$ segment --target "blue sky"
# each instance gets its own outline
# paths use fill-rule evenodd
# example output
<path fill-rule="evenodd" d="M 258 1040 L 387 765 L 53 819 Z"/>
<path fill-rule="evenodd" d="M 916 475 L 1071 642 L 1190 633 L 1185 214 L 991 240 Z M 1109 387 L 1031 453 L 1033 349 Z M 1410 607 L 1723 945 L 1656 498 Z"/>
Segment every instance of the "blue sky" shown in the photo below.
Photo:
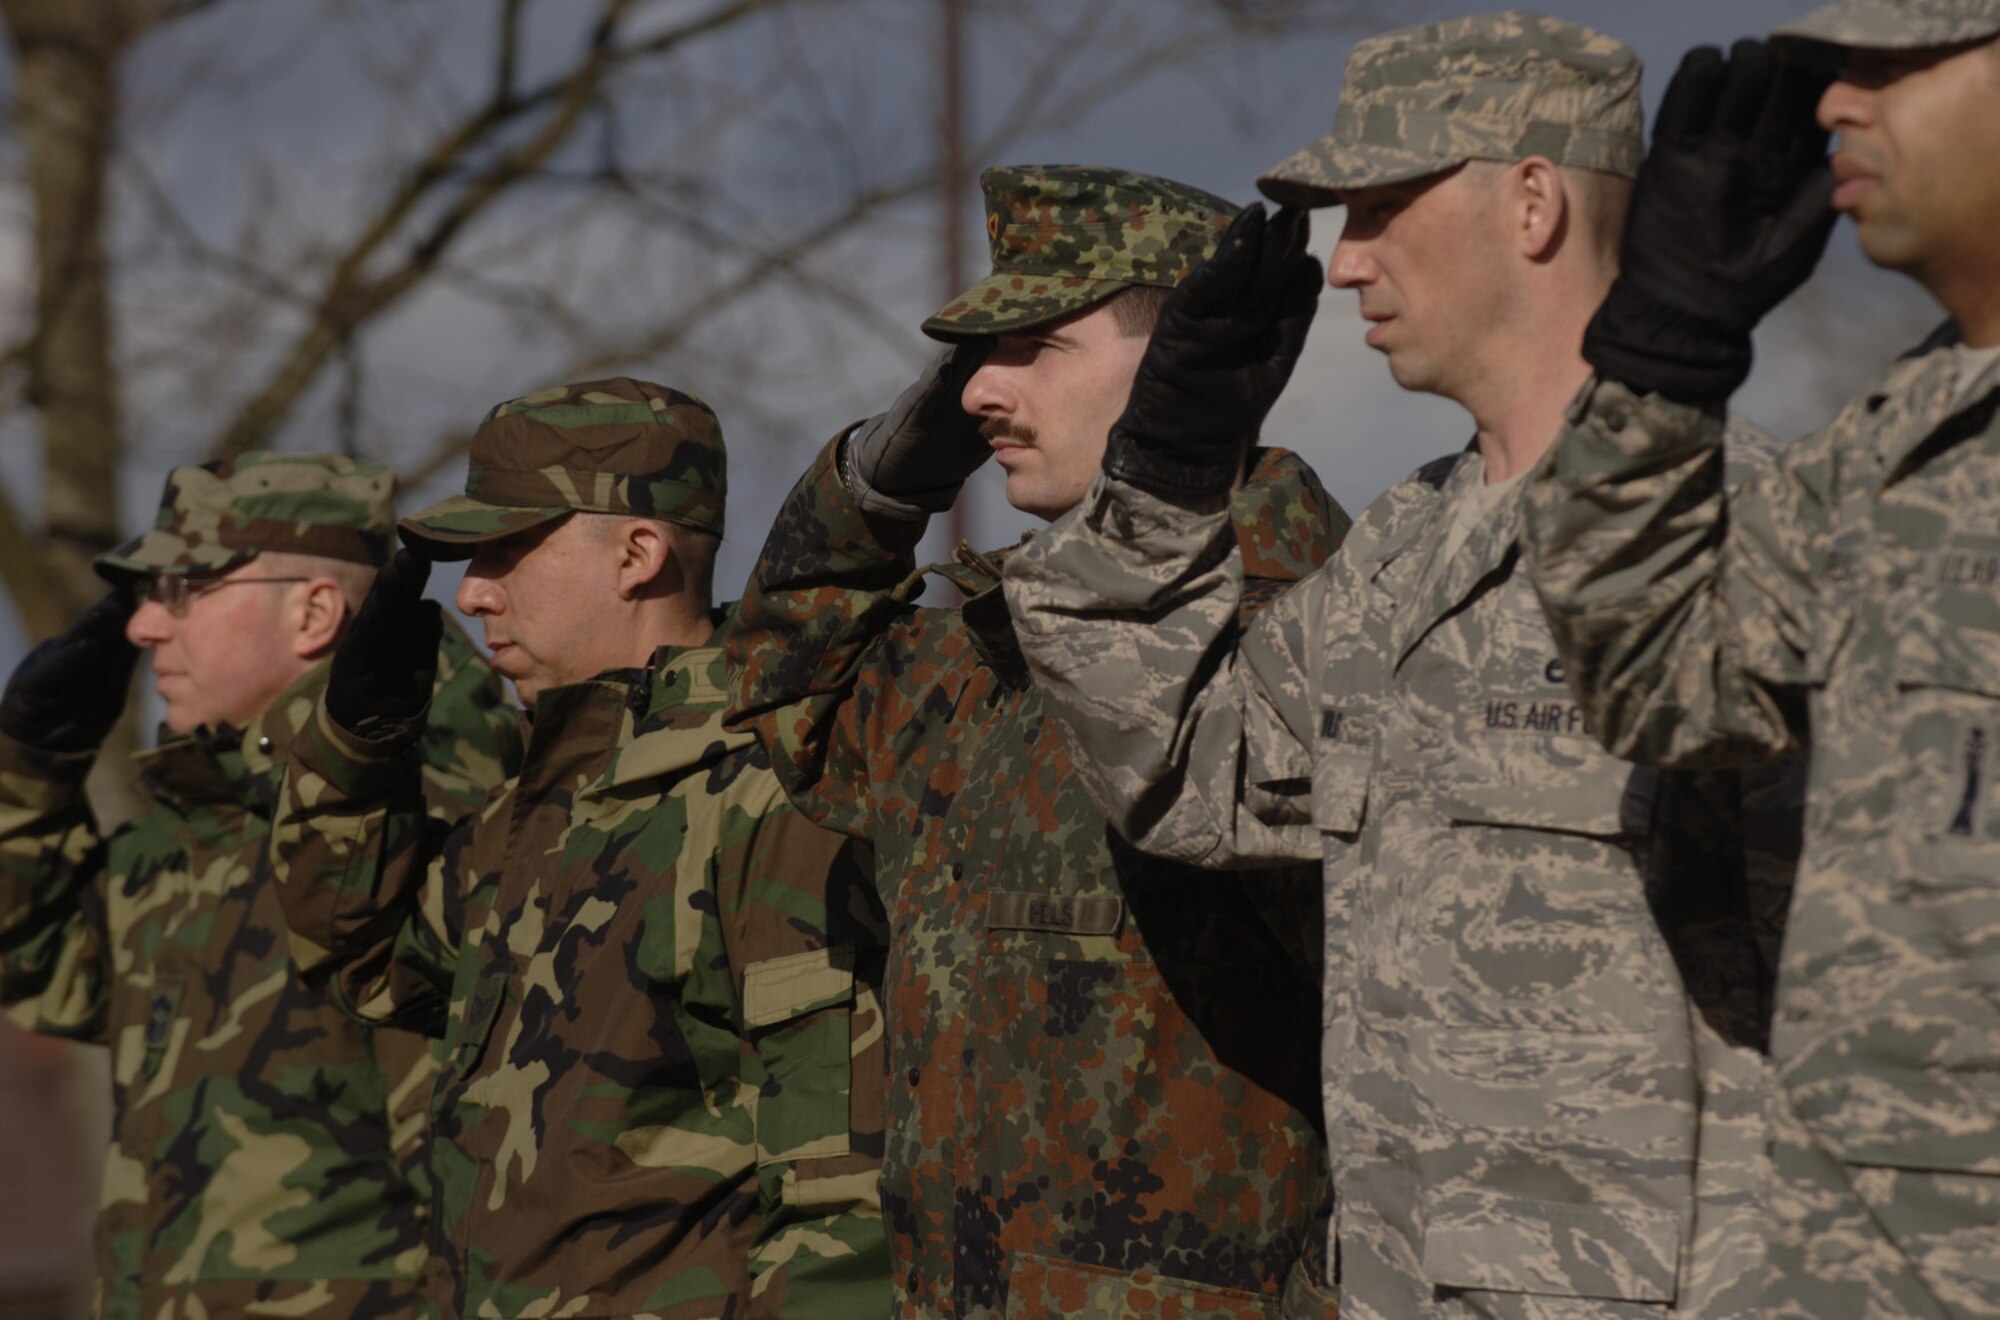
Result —
<path fill-rule="evenodd" d="M 189 54 L 141 66 L 131 91 L 134 144 L 152 174 L 214 235 L 255 235 L 267 211 L 296 226 L 337 225 L 381 180 L 351 168 L 401 127 L 356 91 L 356 65 L 393 75 L 407 32 L 311 33 L 259 6 L 245 28 L 224 38 L 260 51 L 194 98 L 178 96 Z M 725 594 L 735 594 L 784 491 L 828 433 L 889 401 L 930 348 L 915 325 L 948 295 L 938 271 L 934 206 L 915 202 L 828 256 L 843 269 L 866 271 L 868 293 L 887 313 L 866 325 L 811 307 L 778 320 L 732 317 L 641 373 L 696 391 L 717 405 L 732 445 L 731 527 L 718 572 Z M 1259 172 L 1328 128 L 1351 31 L 1277 43 L 1223 43 L 1179 75 L 1150 78 L 1107 97 L 1067 123 L 1014 144 L 1011 159 L 1099 163 L 1165 174 L 1247 201 Z M 1354 511 L 1424 460 L 1464 445 L 1470 422 L 1452 403 L 1400 392 L 1362 338 L 1351 294 L 1328 290 L 1295 382 L 1268 425 L 1267 438 L 1305 453 L 1337 496 Z M 783 229 L 788 207 L 809 205 L 813 183 L 852 159 L 891 160 L 927 150 L 932 67 L 880 53 L 920 46 L 928 9 L 912 0 L 866 0 L 877 28 L 836 34 L 837 49 L 813 52 L 832 92 L 872 102 L 866 132 L 794 161 L 705 146 L 687 126 L 641 114 L 620 126 L 627 138 L 691 144 L 673 159 L 693 193 L 721 180 L 770 182 L 771 214 L 719 215 L 726 227 Z M 442 288 L 398 308 L 365 350 L 380 452 L 414 451 L 451 421 L 469 426 L 491 402 L 547 384 L 548 354 L 533 332 L 459 291 Z M 1736 404 L 1783 436 L 1796 435 L 1829 415 L 1840 391 L 1916 338 L 1937 316 L 1919 289 L 1864 265 L 1843 225 L 1816 281 L 1761 330 L 1759 370 Z M 1649 109 L 1687 46 L 1760 33 L 1810 8 L 1777 0 L 1687 0 L 1663 5 L 1576 0 L 1547 8 L 1630 41 L 1644 58 Z M 625 272 L 632 233 L 583 217 L 530 260 L 616 299 L 620 290 L 701 279 L 713 255 L 683 244 L 664 268 Z M 149 418 L 122 497 L 131 523 L 146 522 L 167 466 L 198 457 L 202 432 L 179 421 L 201 410 L 214 382 L 154 382 L 127 412 Z M 971 135 L 991 126 L 1025 62 L 1048 57 L 997 39 L 973 22 Z M 198 323 L 200 295 L 142 269 L 128 273 L 124 295 L 173 336 Z M 1001 500 L 998 473 L 985 470 L 972 483 L 973 539 L 1005 544 L 1032 523 Z M 17 419 L 0 423 L 0 480 L 32 507 L 35 447 Z M 707 52 L 699 74 L 751 85 L 787 56 L 776 37 L 772 47 Z M 284 448 L 319 448 L 336 400 L 324 390 L 284 438 Z M 0 290 L 18 300 L 26 288 L 17 197 L 12 237 L 0 236 Z M 1371 6 L 1395 23 L 1487 10 L 1491 5 L 1411 1 Z M 12 617 L 0 617 L 0 664 L 10 669 L 23 644 Z M 1340 211 L 1317 213 L 1313 247 L 1324 257 L 1338 234 Z M 496 224 L 490 243 L 557 221 L 538 214 Z M 405 495 L 405 508 L 450 492 L 456 471 Z M 446 60 L 471 80 L 485 55 L 471 42 Z M 283 77 L 258 79 L 258 58 L 283 67 Z M 448 600 L 454 579 L 441 573 L 432 592 Z M 965 207 L 969 228 L 982 217 L 975 198 Z"/>

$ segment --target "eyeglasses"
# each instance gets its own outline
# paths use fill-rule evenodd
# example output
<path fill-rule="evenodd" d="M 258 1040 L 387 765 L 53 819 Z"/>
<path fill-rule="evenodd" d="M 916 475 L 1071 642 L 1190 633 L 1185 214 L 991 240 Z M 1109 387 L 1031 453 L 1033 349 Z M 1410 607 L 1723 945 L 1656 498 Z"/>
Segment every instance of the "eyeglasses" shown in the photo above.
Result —
<path fill-rule="evenodd" d="M 284 576 L 248 578 L 197 577 L 185 574 L 158 573 L 133 580 L 129 588 L 135 608 L 149 601 L 161 605 L 174 617 L 185 617 L 194 600 L 211 592 L 234 585 L 299 583 L 314 580 L 304 576 Z"/>

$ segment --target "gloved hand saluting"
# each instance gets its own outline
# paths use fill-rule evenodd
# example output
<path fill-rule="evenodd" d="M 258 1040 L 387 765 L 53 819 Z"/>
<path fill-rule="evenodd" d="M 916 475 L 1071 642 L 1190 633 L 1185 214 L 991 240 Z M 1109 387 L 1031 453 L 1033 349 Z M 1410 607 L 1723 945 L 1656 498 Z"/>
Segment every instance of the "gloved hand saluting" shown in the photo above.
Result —
<path fill-rule="evenodd" d="M 138 650 L 126 639 L 125 630 L 134 608 L 133 598 L 125 590 L 114 590 L 86 610 L 67 632 L 42 642 L 23 658 L 0 696 L 0 730 L 25 746 L 52 753 L 84 752 L 99 748 L 124 709 Z"/>
<path fill-rule="evenodd" d="M 381 570 L 333 655 L 325 700 L 328 713 L 340 728 L 362 737 L 381 737 L 409 731 L 425 712 L 432 694 L 443 624 L 438 605 L 422 596 L 431 563 L 401 548 Z"/>
<path fill-rule="evenodd" d="M 1622 247 L 1620 274 L 1586 332 L 1583 355 L 1602 375 L 1688 404 L 1720 403 L 1750 374 L 1753 330 L 1759 320 L 1810 276 L 1835 221 L 1826 132 L 1815 123 L 1815 106 L 1829 79 L 1825 73 L 1774 54 L 1763 42 L 1738 41 L 1726 61 L 1714 46 L 1690 50 L 1663 96 L 1650 149 L 1637 180 Z"/>
<path fill-rule="evenodd" d="M 1111 431 L 1103 462 L 1104 471 L 1160 496 L 1225 492 L 1238 473 L 1244 452 L 1290 377 L 1315 312 L 1322 276 L 1319 262 L 1305 252 L 1310 225 L 1306 212 L 1287 207 L 1268 220 L 1261 202 L 1237 215 L 1213 257 L 1190 273 L 1166 300 L 1136 376 L 1127 407 Z"/>
<path fill-rule="evenodd" d="M 980 419 L 965 412 L 961 401 L 966 384 L 991 352 L 994 340 L 986 335 L 957 343 L 938 354 L 886 412 L 857 425 L 845 440 L 841 458 L 841 478 L 864 512 L 913 522 L 950 508 L 966 478 L 993 455 L 990 444 L 980 435 Z"/>

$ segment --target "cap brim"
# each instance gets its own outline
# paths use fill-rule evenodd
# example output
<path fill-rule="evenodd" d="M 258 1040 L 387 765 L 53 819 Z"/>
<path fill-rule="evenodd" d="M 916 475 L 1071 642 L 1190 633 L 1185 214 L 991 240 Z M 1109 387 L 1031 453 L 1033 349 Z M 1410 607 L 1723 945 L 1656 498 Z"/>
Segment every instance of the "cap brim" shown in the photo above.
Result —
<path fill-rule="evenodd" d="M 1313 143 L 1261 175 L 1256 182 L 1263 195 L 1282 205 L 1312 208 L 1340 205 L 1346 191 L 1402 183 L 1444 172 L 1464 163 L 1470 157 L 1442 155 L 1382 145 L 1343 143 L 1328 137 Z"/>
<path fill-rule="evenodd" d="M 398 534 L 407 548 L 429 559 L 447 561 L 471 558 L 477 545 L 525 531 L 575 512 L 570 506 L 519 507 L 488 504 L 468 496 L 453 496 L 398 522 Z"/>
<path fill-rule="evenodd" d="M 1983 16 L 1963 14 L 1913 14 L 1906 5 L 1887 0 L 1838 0 L 1772 31 L 1771 37 L 1866 49 L 1906 49 L 1950 45 L 2000 35 L 2000 7 Z"/>
<path fill-rule="evenodd" d="M 1079 312 L 1126 288 L 1134 287 L 1134 281 L 1024 274 L 998 271 L 979 281 L 920 326 L 925 335 L 947 342 L 977 336 L 1015 332 L 1031 329 Z"/>
<path fill-rule="evenodd" d="M 115 585 L 134 577 L 150 576 L 162 573 L 190 573 L 219 574 L 254 559 L 259 551 L 255 548 L 232 548 L 216 543 L 192 545 L 176 533 L 152 530 L 94 558 L 93 567 L 100 577 Z"/>

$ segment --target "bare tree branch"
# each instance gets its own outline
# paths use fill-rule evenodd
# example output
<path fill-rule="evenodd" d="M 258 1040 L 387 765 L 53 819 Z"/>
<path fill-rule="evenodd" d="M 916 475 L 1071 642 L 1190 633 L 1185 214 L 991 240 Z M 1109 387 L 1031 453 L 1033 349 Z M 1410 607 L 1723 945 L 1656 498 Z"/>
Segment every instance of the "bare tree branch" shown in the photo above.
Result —
<path fill-rule="evenodd" d="M 218 456 L 238 453 L 267 444 L 345 338 L 418 286 L 459 233 L 511 187 L 528 177 L 567 140 L 613 71 L 640 59 L 663 54 L 783 1 L 735 0 L 692 20 L 626 46 L 617 45 L 618 27 L 634 0 L 604 0 L 583 61 L 578 66 L 524 95 L 497 84 L 488 99 L 428 152 L 338 262 L 317 299 L 314 317 L 260 388 L 238 411 L 214 445 Z M 371 262 L 421 206 L 445 184 L 461 176 L 465 181 L 437 218 L 409 244 L 404 260 L 373 279 L 366 273 Z M 545 107 L 552 111 L 547 122 L 524 143 L 466 174 L 467 161 L 502 129 Z"/>

